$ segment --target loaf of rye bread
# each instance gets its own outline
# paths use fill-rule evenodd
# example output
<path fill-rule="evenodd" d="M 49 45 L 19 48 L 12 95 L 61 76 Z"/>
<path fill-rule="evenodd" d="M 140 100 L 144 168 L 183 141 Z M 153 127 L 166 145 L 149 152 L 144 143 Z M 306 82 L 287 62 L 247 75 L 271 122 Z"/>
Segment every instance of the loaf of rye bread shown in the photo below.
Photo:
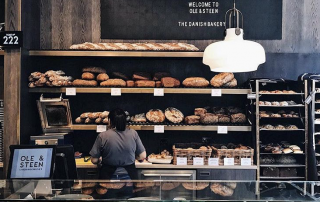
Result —
<path fill-rule="evenodd" d="M 189 77 L 191 78 L 186 78 L 183 82 L 182 84 L 187 87 L 207 87 L 209 84 L 209 80 L 208 82 L 205 78 L 199 77 Z"/>
<path fill-rule="evenodd" d="M 231 117 L 231 122 L 234 123 L 245 123 L 247 122 L 246 115 L 242 113 L 238 113 L 236 114 L 232 114 Z"/>
<path fill-rule="evenodd" d="M 179 87 L 180 85 L 180 81 L 178 79 L 171 77 L 163 77 L 161 80 L 163 86 L 166 87 Z"/>
<path fill-rule="evenodd" d="M 100 85 L 100 86 L 104 86 L 108 87 L 117 86 L 125 87 L 126 86 L 126 82 L 124 80 L 120 79 L 109 79 L 109 80 L 101 82 Z"/>
<path fill-rule="evenodd" d="M 205 114 L 201 114 L 200 117 L 200 122 L 203 124 L 213 124 L 218 123 L 219 119 L 220 118 L 216 115 L 211 113 L 207 113 Z"/>
<path fill-rule="evenodd" d="M 234 79 L 234 74 L 232 73 L 220 73 L 216 75 L 211 79 L 210 84 L 215 87 L 221 87 L 226 84 L 230 82 Z"/>
<path fill-rule="evenodd" d="M 200 116 L 192 115 L 190 116 L 186 116 L 185 119 L 185 123 L 188 124 L 196 124 L 200 123 Z"/>
<path fill-rule="evenodd" d="M 151 74 L 147 72 L 135 72 L 132 77 L 134 81 L 135 80 L 151 80 Z"/>
<path fill-rule="evenodd" d="M 206 114 L 207 113 L 207 109 L 203 108 L 195 108 L 194 113 L 195 115 L 200 116 L 202 114 Z"/>
<path fill-rule="evenodd" d="M 135 81 L 135 86 L 138 87 L 149 87 L 154 88 L 155 86 L 155 81 L 147 80 L 137 80 L 139 81 Z"/>
<path fill-rule="evenodd" d="M 98 85 L 97 81 L 93 80 L 85 80 L 77 79 L 73 81 L 72 84 L 74 86 L 89 86 L 94 87 Z"/>

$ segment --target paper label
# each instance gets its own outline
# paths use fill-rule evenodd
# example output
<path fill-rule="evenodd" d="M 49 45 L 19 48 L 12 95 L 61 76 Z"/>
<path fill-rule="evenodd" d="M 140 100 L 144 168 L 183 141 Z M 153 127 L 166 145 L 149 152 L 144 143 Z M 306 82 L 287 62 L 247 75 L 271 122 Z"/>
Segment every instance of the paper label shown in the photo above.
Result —
<path fill-rule="evenodd" d="M 209 158 L 209 163 L 208 161 L 209 166 L 219 166 L 219 158 Z"/>
<path fill-rule="evenodd" d="M 177 157 L 177 165 L 187 165 L 187 158 L 185 157 Z"/>
<path fill-rule="evenodd" d="M 241 158 L 241 166 L 251 166 L 251 158 Z"/>
<path fill-rule="evenodd" d="M 211 94 L 211 96 L 216 97 L 221 97 L 222 94 L 221 89 L 212 89 Z"/>
<path fill-rule="evenodd" d="M 158 125 L 154 126 L 154 133 L 164 133 L 164 126 L 162 125 Z"/>
<path fill-rule="evenodd" d="M 154 96 L 164 96 L 164 89 L 160 88 L 155 88 L 154 91 Z"/>
<path fill-rule="evenodd" d="M 98 133 L 105 132 L 107 130 L 107 126 L 105 125 L 97 125 L 96 133 L 97 132 Z"/>
<path fill-rule="evenodd" d="M 247 94 L 247 99 L 256 99 L 256 94 Z"/>
<path fill-rule="evenodd" d="M 111 88 L 111 96 L 121 96 L 121 88 Z"/>
<path fill-rule="evenodd" d="M 204 159 L 202 158 L 195 157 L 197 158 L 193 158 L 193 165 L 204 165 Z"/>
<path fill-rule="evenodd" d="M 226 126 L 218 126 L 218 134 L 228 134 L 228 127 Z"/>
<path fill-rule="evenodd" d="M 228 166 L 233 166 L 234 164 L 234 158 L 224 158 L 224 165 L 226 166 L 230 165 Z"/>
<path fill-rule="evenodd" d="M 69 96 L 76 96 L 76 88 L 66 88 L 66 95 Z"/>

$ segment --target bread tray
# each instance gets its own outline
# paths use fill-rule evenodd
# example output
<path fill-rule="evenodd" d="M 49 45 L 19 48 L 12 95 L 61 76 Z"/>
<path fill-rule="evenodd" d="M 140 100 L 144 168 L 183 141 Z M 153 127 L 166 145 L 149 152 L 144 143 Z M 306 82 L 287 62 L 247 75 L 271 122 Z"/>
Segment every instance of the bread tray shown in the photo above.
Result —
<path fill-rule="evenodd" d="M 160 159 L 152 158 L 148 158 L 148 160 L 150 163 L 163 164 L 170 164 L 173 158 L 172 156 L 167 156 L 167 157 L 163 159 L 164 158 Z"/>

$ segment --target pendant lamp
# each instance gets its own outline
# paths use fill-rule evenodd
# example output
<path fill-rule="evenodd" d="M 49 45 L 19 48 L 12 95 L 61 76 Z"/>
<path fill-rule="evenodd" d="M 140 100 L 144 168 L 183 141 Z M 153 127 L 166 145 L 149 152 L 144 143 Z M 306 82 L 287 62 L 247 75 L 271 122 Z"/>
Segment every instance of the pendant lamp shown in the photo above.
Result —
<path fill-rule="evenodd" d="M 264 48 L 258 43 L 252 41 L 244 40 L 243 37 L 244 31 L 240 26 L 239 19 L 241 14 L 242 24 L 243 28 L 243 16 L 241 12 L 237 9 L 236 9 L 235 0 L 233 9 L 228 10 L 225 16 L 225 33 L 226 35 L 224 41 L 216 42 L 211 44 L 205 49 L 203 59 L 203 63 L 210 66 L 211 71 L 216 72 L 231 72 L 235 73 L 240 72 L 247 72 L 256 71 L 259 65 L 265 63 L 266 59 L 265 52 Z M 227 29 L 227 16 L 229 16 L 229 26 Z"/>

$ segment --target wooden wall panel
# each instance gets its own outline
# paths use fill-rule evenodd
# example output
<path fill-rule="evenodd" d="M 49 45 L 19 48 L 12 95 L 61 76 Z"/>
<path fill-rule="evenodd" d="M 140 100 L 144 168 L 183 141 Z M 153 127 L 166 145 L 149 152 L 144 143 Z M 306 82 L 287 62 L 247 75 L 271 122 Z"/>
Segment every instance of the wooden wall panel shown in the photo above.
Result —
<path fill-rule="evenodd" d="M 51 22 L 52 14 L 52 0 L 40 0 L 40 48 L 43 49 L 52 49 L 52 20 Z"/>

